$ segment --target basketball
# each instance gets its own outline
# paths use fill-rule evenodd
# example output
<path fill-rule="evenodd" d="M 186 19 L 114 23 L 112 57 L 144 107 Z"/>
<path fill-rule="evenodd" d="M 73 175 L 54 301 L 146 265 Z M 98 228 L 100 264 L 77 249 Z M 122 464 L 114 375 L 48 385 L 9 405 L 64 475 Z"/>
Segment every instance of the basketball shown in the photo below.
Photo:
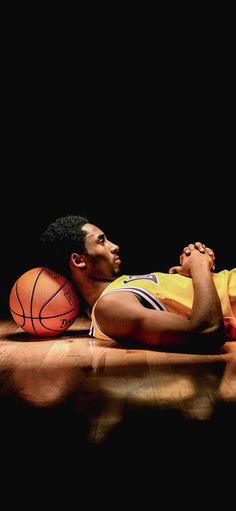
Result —
<path fill-rule="evenodd" d="M 10 311 L 13 318 L 17 325 L 30 334 L 34 336 L 45 337 L 50 337 L 60 334 L 68 329 L 73 323 L 80 309 L 79 299 L 76 291 L 72 283 L 63 276 L 46 267 L 38 267 L 29 270 L 22 274 L 14 284 L 11 290 L 9 299 Z"/>

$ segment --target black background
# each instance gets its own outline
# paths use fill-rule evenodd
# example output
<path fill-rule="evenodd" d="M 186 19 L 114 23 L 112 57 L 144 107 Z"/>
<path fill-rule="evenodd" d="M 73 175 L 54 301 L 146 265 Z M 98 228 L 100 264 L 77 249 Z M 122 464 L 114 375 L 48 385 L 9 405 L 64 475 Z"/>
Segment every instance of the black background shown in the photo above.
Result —
<path fill-rule="evenodd" d="M 2 283 L 1 302 L 1 312 L 4 317 L 9 316 L 8 299 L 10 290 L 15 281 L 24 271 L 41 264 L 40 255 L 37 244 L 40 235 L 50 221 L 67 213 L 84 214 L 95 224 L 104 230 L 109 238 L 120 246 L 124 273 L 139 274 L 154 271 L 167 271 L 170 266 L 177 264 L 179 255 L 186 243 L 201 240 L 216 251 L 217 270 L 235 266 L 233 187 L 226 156 L 218 153 L 216 146 L 195 156 L 197 149 L 194 143 L 189 149 L 189 141 L 184 144 L 174 142 L 172 138 L 163 145 L 156 141 L 151 144 L 146 133 L 142 132 L 131 138 L 128 147 L 111 140 L 106 132 L 106 142 L 94 140 L 84 148 L 82 142 L 76 141 L 71 149 L 68 141 L 62 155 L 60 144 L 64 143 L 61 136 L 58 142 L 54 139 L 47 151 L 40 149 L 29 137 L 27 145 L 19 147 L 18 157 L 10 164 L 2 187 L 1 222 Z M 213 151 L 211 162 L 209 152 Z"/>
<path fill-rule="evenodd" d="M 119 244 L 124 273 L 136 274 L 152 271 L 166 271 L 177 262 L 181 250 L 188 242 L 201 241 L 216 250 L 217 271 L 235 266 L 235 234 L 234 206 L 235 144 L 232 121 L 235 117 L 235 103 L 229 53 L 223 52 L 220 43 L 213 49 L 209 40 L 206 46 L 197 45 L 197 41 L 192 40 L 190 45 L 180 37 L 159 48 L 141 44 L 141 38 L 125 46 L 111 45 L 101 37 L 98 45 L 85 46 L 77 53 L 68 51 L 69 45 L 37 44 L 32 45 L 21 37 L 20 45 L 8 46 L 2 94 L 3 116 L 1 190 L 1 288 L 0 311 L 2 317 L 9 317 L 9 294 L 14 281 L 25 271 L 41 263 L 37 245 L 40 234 L 51 220 L 68 213 L 85 214 L 94 223 L 103 229 L 111 240 Z"/>

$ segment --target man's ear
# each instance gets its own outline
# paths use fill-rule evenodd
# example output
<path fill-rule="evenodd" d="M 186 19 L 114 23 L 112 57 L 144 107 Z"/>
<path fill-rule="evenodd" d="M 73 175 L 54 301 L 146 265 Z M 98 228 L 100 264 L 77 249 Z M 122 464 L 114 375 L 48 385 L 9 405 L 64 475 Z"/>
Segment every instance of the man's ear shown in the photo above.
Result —
<path fill-rule="evenodd" d="M 70 257 L 70 261 L 72 265 L 76 266 L 83 269 L 84 268 L 86 267 L 86 263 L 83 258 L 83 256 L 77 253 L 72 253 Z"/>

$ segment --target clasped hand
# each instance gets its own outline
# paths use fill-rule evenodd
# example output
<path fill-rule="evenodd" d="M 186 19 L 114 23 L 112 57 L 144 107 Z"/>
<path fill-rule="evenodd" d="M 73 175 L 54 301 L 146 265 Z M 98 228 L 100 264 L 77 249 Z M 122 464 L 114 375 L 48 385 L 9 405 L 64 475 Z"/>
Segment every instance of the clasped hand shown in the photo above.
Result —
<path fill-rule="evenodd" d="M 207 259 L 209 263 L 209 267 L 211 270 L 215 270 L 215 255 L 213 250 L 204 244 L 200 242 L 194 242 L 196 243 L 191 243 L 184 248 L 182 253 L 179 258 L 180 266 L 174 266 L 169 269 L 169 273 L 172 274 L 176 273 L 187 276 L 190 276 L 190 265 L 186 263 L 191 261 L 187 261 L 187 258 L 191 257 L 192 254 L 199 252 Z"/>

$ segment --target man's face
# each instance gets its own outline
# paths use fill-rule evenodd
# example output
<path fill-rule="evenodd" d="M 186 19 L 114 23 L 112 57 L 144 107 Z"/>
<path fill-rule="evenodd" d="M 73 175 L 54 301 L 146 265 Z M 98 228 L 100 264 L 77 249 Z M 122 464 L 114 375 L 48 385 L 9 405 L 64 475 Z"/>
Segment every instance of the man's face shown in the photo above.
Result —
<path fill-rule="evenodd" d="M 111 280 L 119 274 L 121 261 L 118 255 L 119 246 L 109 241 L 103 231 L 94 225 L 88 223 L 83 226 L 82 230 L 86 232 L 85 244 L 86 252 L 83 257 L 87 265 L 87 269 L 90 273 L 92 278 L 99 279 Z"/>

